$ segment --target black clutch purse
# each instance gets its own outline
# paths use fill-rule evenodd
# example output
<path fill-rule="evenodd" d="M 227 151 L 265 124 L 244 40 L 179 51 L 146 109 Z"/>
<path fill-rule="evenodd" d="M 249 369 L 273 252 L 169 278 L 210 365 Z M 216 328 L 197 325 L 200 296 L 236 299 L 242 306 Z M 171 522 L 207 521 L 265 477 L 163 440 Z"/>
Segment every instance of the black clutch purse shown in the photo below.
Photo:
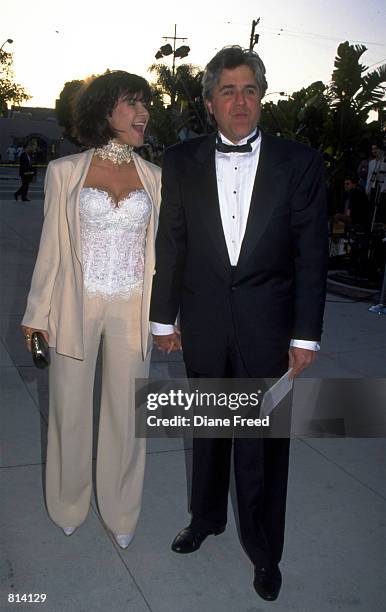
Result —
<path fill-rule="evenodd" d="M 36 367 L 40 369 L 43 369 L 50 365 L 49 349 L 48 345 L 42 333 L 38 332 L 33 332 L 31 338 L 31 350 L 33 361 Z"/>

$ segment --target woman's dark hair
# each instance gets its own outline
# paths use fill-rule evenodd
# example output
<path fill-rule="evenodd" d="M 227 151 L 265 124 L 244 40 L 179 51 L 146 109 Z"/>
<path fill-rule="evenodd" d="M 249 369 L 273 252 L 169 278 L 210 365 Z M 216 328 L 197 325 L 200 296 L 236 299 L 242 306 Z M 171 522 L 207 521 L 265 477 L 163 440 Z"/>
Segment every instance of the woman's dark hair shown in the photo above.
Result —
<path fill-rule="evenodd" d="M 88 80 L 75 95 L 73 101 L 73 134 L 80 143 L 88 147 L 95 147 L 107 144 L 109 140 L 117 135 L 110 125 L 107 119 L 112 112 L 120 98 L 131 100 L 139 99 L 146 104 L 151 100 L 151 91 L 148 82 L 142 77 L 118 70 L 106 73 Z"/>

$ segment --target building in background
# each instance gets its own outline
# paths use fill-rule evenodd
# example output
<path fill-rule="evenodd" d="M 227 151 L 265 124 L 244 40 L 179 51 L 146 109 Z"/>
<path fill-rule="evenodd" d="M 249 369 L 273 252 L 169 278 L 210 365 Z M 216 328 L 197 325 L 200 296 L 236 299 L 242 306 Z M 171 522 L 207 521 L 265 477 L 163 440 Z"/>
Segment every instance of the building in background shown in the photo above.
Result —
<path fill-rule="evenodd" d="M 52 159 L 73 153 L 78 152 L 79 149 L 72 143 L 63 137 L 63 128 L 58 125 L 55 110 L 50 108 L 28 107 L 19 107 L 13 106 L 8 112 L 6 116 L 0 116 L 0 147 L 1 161 L 5 162 L 7 158 L 6 150 L 12 145 L 17 147 L 28 144 L 32 145 L 34 149 L 34 162 L 44 164 Z"/>

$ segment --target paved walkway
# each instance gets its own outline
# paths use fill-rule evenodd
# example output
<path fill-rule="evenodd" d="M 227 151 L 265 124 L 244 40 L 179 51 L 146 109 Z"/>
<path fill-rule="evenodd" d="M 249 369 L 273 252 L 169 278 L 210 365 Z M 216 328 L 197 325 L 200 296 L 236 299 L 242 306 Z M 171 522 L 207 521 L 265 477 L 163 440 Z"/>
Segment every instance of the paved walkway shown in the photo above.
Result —
<path fill-rule="evenodd" d="M 386 610 L 384 595 L 386 568 L 386 478 L 385 461 L 386 439 L 305 439 L 292 442 L 285 555 L 282 562 L 283 586 L 279 600 L 273 604 L 266 603 L 257 596 L 252 586 L 252 568 L 240 545 L 231 508 L 226 532 L 219 537 L 209 537 L 198 553 L 183 556 L 170 552 L 170 543 L 178 529 L 187 524 L 185 465 L 185 454 L 180 440 L 153 440 L 149 441 L 142 512 L 136 538 L 126 552 L 118 548 L 104 527 L 93 501 L 87 520 L 72 537 L 66 538 L 50 520 L 45 511 L 42 485 L 47 431 L 47 373 L 34 368 L 24 348 L 19 328 L 36 253 L 42 214 L 41 198 L 24 205 L 8 199 L 4 193 L 0 206 L 1 217 L 0 354 L 1 393 L 0 454 L 0 610 L 43 609 L 49 612 L 256 612 L 268 610 L 306 612 L 382 612 Z M 311 373 L 313 377 L 386 377 L 386 318 L 367 313 L 368 304 L 350 302 L 329 295 L 322 352 Z M 167 377 L 182 371 L 181 357 L 153 355 L 152 376 Z M 46 594 L 46 603 L 7 603 L 8 593 Z"/>

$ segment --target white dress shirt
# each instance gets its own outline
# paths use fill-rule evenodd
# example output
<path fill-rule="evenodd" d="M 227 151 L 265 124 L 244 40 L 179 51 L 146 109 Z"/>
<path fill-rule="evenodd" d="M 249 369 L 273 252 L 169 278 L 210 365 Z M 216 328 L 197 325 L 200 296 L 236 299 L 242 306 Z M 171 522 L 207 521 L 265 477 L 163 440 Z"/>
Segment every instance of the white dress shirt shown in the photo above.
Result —
<path fill-rule="evenodd" d="M 221 220 L 231 265 L 236 267 L 245 232 L 256 173 L 259 161 L 261 142 L 261 133 L 258 138 L 251 143 L 252 151 L 241 153 L 235 152 L 223 153 L 216 150 L 215 157 L 217 183 Z M 151 330 L 154 335 L 164 335 L 173 333 L 175 326 L 151 322 Z M 321 348 L 318 343 L 311 341 L 291 339 L 290 346 L 316 351 Z M 236 144 L 243 145 L 256 133 L 255 129 L 251 134 Z M 231 145 L 235 144 L 230 141 L 220 132 L 221 142 Z"/>
<path fill-rule="evenodd" d="M 382 193 L 386 191 L 386 161 L 383 156 L 379 158 L 369 160 L 368 168 L 368 172 L 366 186 L 365 192 L 369 196 L 372 189 L 379 185 L 380 192 Z"/>
<path fill-rule="evenodd" d="M 245 232 L 254 182 L 259 160 L 261 140 L 261 133 L 258 138 L 251 143 L 252 151 L 241 153 L 223 153 L 216 150 L 215 160 L 216 166 L 216 173 L 221 219 L 231 265 L 236 267 Z M 220 133 L 222 143 L 232 145 L 233 143 Z M 240 145 L 245 144 L 250 137 L 254 135 L 255 131 L 237 144 Z"/>

